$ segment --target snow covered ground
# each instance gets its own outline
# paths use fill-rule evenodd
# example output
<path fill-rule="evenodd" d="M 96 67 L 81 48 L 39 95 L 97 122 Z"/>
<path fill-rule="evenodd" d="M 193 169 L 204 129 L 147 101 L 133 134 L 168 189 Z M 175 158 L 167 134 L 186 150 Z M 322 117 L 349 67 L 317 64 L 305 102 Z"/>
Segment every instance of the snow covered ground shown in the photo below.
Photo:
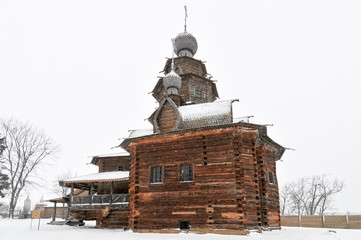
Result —
<path fill-rule="evenodd" d="M 184 239 L 195 240 L 224 239 L 231 240 L 235 239 L 258 240 L 361 240 L 361 230 L 337 229 L 327 229 L 305 228 L 293 228 L 289 227 L 269 232 L 258 233 L 253 232 L 246 236 L 205 234 L 188 234 L 184 233 L 178 234 L 154 234 L 134 233 L 130 231 L 100 229 L 96 229 L 93 222 L 86 222 L 86 226 L 80 227 L 60 226 L 48 225 L 49 219 L 41 220 L 39 232 L 37 229 L 38 220 L 34 218 L 31 231 L 30 226 L 31 220 L 27 219 L 23 220 L 18 220 L 0 219 L 0 240 L 7 240 L 61 240 L 69 239 L 76 240 L 120 240 L 141 240 L 145 239 L 150 240 L 177 240 Z"/>

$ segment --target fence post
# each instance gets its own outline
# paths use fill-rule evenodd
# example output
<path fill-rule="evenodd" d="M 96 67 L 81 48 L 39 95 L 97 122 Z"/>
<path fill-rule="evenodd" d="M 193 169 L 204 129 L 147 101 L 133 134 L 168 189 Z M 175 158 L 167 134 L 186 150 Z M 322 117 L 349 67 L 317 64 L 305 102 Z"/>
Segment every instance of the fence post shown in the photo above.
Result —
<path fill-rule="evenodd" d="M 322 214 L 322 227 L 325 228 L 325 216 L 326 215 Z"/>
<path fill-rule="evenodd" d="M 349 228 L 349 218 L 347 212 L 345 216 L 346 218 L 346 228 Z"/>
<path fill-rule="evenodd" d="M 299 227 L 301 227 L 301 215 L 298 215 L 298 219 Z"/>

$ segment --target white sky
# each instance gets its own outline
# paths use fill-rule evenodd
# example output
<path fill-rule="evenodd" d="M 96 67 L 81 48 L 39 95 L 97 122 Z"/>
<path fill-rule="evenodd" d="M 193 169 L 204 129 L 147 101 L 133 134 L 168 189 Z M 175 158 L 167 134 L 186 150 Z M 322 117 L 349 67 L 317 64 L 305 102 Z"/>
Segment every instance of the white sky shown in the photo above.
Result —
<path fill-rule="evenodd" d="M 30 122 L 41 128 L 61 146 L 61 151 L 55 164 L 38 173 L 53 181 L 61 171 L 71 168 L 80 175 L 96 172 L 97 168 L 86 164 L 91 160 L 88 156 L 106 153 L 133 129 L 150 127 L 145 121 L 158 105 L 149 93 L 155 85 L 167 59 L 172 53 L 171 39 L 184 30 L 184 5 L 188 6 L 188 31 L 196 37 L 199 47 L 195 58 L 206 61 L 207 70 L 216 80 L 221 100 L 239 98 L 240 102 L 234 104 L 235 117 L 255 115 L 251 122 L 262 124 L 275 124 L 269 128 L 269 137 L 284 146 L 297 149 L 284 153 L 283 162 L 278 162 L 278 179 L 280 184 L 305 176 L 316 174 L 329 174 L 345 181 L 347 187 L 337 198 L 335 204 L 339 211 L 361 212 L 359 205 L 361 174 L 361 153 L 359 149 L 361 129 L 360 97 L 361 61 L 361 1 L 306 0 L 302 1 L 277 0 L 263 1 L 109 1 L 72 0 L 54 1 L 49 0 L 15 1 L 0 0 L 0 118 L 12 117 Z M 33 203 L 38 201 L 40 193 L 29 190 Z M 45 199 L 54 196 L 42 190 Z"/>

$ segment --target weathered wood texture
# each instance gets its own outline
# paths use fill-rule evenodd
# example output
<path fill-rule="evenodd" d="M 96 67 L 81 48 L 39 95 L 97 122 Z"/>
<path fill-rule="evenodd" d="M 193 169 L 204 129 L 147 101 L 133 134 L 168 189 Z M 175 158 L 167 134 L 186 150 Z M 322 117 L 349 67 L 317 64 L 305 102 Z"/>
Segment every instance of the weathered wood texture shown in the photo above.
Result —
<path fill-rule="evenodd" d="M 114 171 L 118 171 L 120 166 L 121 167 L 122 167 L 124 171 L 129 171 L 129 167 L 130 157 L 128 156 L 116 156 L 114 157 L 103 157 L 98 160 L 97 164 L 99 168 L 99 172 L 105 172 Z"/>
<path fill-rule="evenodd" d="M 160 132 L 163 132 L 172 131 L 175 125 L 176 125 L 177 117 L 176 111 L 169 101 L 166 101 L 162 107 L 158 116 L 157 121 Z"/>
<path fill-rule="evenodd" d="M 207 74 L 205 66 L 201 61 L 192 58 L 186 57 L 179 57 L 175 59 L 175 72 L 181 76 L 182 80 L 182 84 L 179 90 L 179 95 L 183 97 L 186 102 L 190 101 L 196 103 L 202 103 L 215 101 L 218 96 L 218 93 L 214 82 L 207 78 L 206 79 Z M 159 103 L 161 100 L 163 95 L 167 93 L 167 91 L 164 87 L 162 81 L 164 80 L 161 78 L 156 85 L 153 91 L 153 95 Z M 170 71 L 170 61 L 167 61 L 165 68 L 165 74 Z M 200 94 L 199 97 L 196 93 L 196 88 L 200 88 Z"/>
<path fill-rule="evenodd" d="M 296 227 L 300 227 L 301 222 L 300 221 L 300 217 L 298 216 L 281 216 L 281 225 L 284 226 Z"/>
<path fill-rule="evenodd" d="M 217 129 L 149 137 L 132 143 L 130 147 L 131 154 L 130 187 L 130 197 L 129 201 L 130 213 L 129 226 L 133 229 L 160 229 L 179 228 L 181 221 L 189 221 L 192 228 L 226 229 L 235 229 L 256 228 L 260 226 L 279 226 L 279 216 L 278 189 L 270 187 L 265 179 L 262 186 L 260 179 L 265 178 L 262 173 L 267 171 L 265 167 L 272 168 L 275 172 L 275 162 L 270 160 L 272 156 L 261 146 L 257 146 L 257 130 L 237 127 L 229 127 Z M 180 167 L 184 164 L 193 164 L 194 177 L 192 182 L 180 182 Z M 155 166 L 162 166 L 164 174 L 162 183 L 150 184 L 150 168 Z M 264 158 L 270 158 L 268 165 L 259 163 Z"/>
<path fill-rule="evenodd" d="M 108 215 L 102 218 L 98 218 L 97 221 L 97 226 L 101 228 L 120 228 L 125 227 L 123 228 L 128 228 L 129 214 L 129 210 L 127 209 L 123 209 L 121 210 L 111 210 Z"/>
<path fill-rule="evenodd" d="M 262 219 L 263 223 L 261 224 L 271 227 L 280 227 L 280 216 L 279 195 L 279 191 L 277 181 L 275 158 L 275 154 L 268 149 L 264 147 L 258 148 L 257 157 L 258 155 L 259 177 L 260 189 L 261 197 L 260 195 L 262 208 L 261 211 Z M 270 183 L 269 175 L 270 171 L 274 176 L 274 183 Z"/>
<path fill-rule="evenodd" d="M 179 75 L 182 79 L 182 84 L 179 90 L 179 94 L 186 102 L 190 101 L 194 103 L 200 103 L 213 102 L 216 98 L 217 94 L 215 88 L 215 84 L 211 80 L 192 74 Z M 154 96 L 159 102 L 162 96 L 168 92 L 162 85 L 159 85 L 158 93 Z M 196 94 L 196 90 L 197 86 L 200 90 L 200 96 Z"/>
<path fill-rule="evenodd" d="M 129 167 L 130 157 L 128 156 L 117 156 L 113 157 L 105 157 L 99 158 L 97 164 L 100 172 L 118 171 L 120 166 L 124 171 L 129 171 Z M 114 189 L 113 193 L 117 194 L 124 193 L 128 193 L 129 183 L 127 182 L 115 182 L 114 185 Z M 110 194 L 111 185 L 110 181 L 109 183 L 98 183 L 97 186 L 97 193 L 100 194 Z"/>
<path fill-rule="evenodd" d="M 61 218 L 65 219 L 65 218 L 67 214 L 68 209 L 65 205 L 65 207 L 60 207 L 61 204 L 60 203 L 56 210 L 56 218 Z M 41 218 L 52 218 L 54 213 L 54 207 L 44 207 L 43 211 L 41 213 Z"/>
<path fill-rule="evenodd" d="M 129 215 L 129 210 L 128 208 L 124 208 L 112 209 L 108 207 L 100 209 L 72 211 L 69 214 L 77 219 L 90 220 L 96 220 L 96 226 L 100 228 L 117 228 L 128 227 Z"/>
<path fill-rule="evenodd" d="M 323 222 L 322 218 L 324 217 L 317 215 L 313 215 L 315 216 L 302 216 L 301 221 L 301 226 L 306 227 L 313 227 L 322 228 L 323 226 Z"/>
<path fill-rule="evenodd" d="M 119 182 L 114 182 L 114 186 L 113 193 L 116 194 L 121 194 L 128 193 L 129 186 L 129 182 L 127 181 L 123 181 Z M 111 192 L 111 182 L 100 182 L 102 183 L 98 183 L 98 187 L 97 191 L 98 195 L 103 195 L 112 193 Z"/>
<path fill-rule="evenodd" d="M 319 227 L 332 228 L 342 228 L 357 229 L 361 229 L 361 215 L 349 215 L 351 216 L 343 215 L 333 215 L 329 216 L 281 216 L 281 226 L 304 227 L 314 227 L 321 228 Z"/>
<path fill-rule="evenodd" d="M 177 57 L 174 59 L 175 67 L 175 71 L 179 74 L 192 73 L 196 74 L 200 76 L 206 76 L 207 74 L 206 68 L 204 63 L 201 61 L 194 58 L 186 57 Z M 171 68 L 171 59 L 169 59 L 166 63 L 164 69 L 166 73 L 170 72 Z"/>

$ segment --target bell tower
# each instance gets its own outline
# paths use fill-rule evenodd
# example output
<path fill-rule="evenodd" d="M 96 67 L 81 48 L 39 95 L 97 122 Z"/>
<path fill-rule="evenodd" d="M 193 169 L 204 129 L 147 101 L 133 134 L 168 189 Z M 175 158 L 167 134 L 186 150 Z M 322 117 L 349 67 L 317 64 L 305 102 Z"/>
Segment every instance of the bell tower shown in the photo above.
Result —
<path fill-rule="evenodd" d="M 152 92 L 153 97 L 160 103 L 163 95 L 168 93 L 168 89 L 163 84 L 165 78 L 170 74 L 176 73 L 181 79 L 181 85 L 178 91 L 179 96 L 181 97 L 184 103 L 190 104 L 194 104 L 212 102 L 219 98 L 215 82 L 211 80 L 205 66 L 204 62 L 196 59 L 194 57 L 198 49 L 198 44 L 196 38 L 191 33 L 187 32 L 187 10 L 185 7 L 185 24 L 184 31 L 176 36 L 174 40 L 174 52 L 177 56 L 176 58 L 168 59 L 163 70 L 165 77 L 159 79 Z"/>

